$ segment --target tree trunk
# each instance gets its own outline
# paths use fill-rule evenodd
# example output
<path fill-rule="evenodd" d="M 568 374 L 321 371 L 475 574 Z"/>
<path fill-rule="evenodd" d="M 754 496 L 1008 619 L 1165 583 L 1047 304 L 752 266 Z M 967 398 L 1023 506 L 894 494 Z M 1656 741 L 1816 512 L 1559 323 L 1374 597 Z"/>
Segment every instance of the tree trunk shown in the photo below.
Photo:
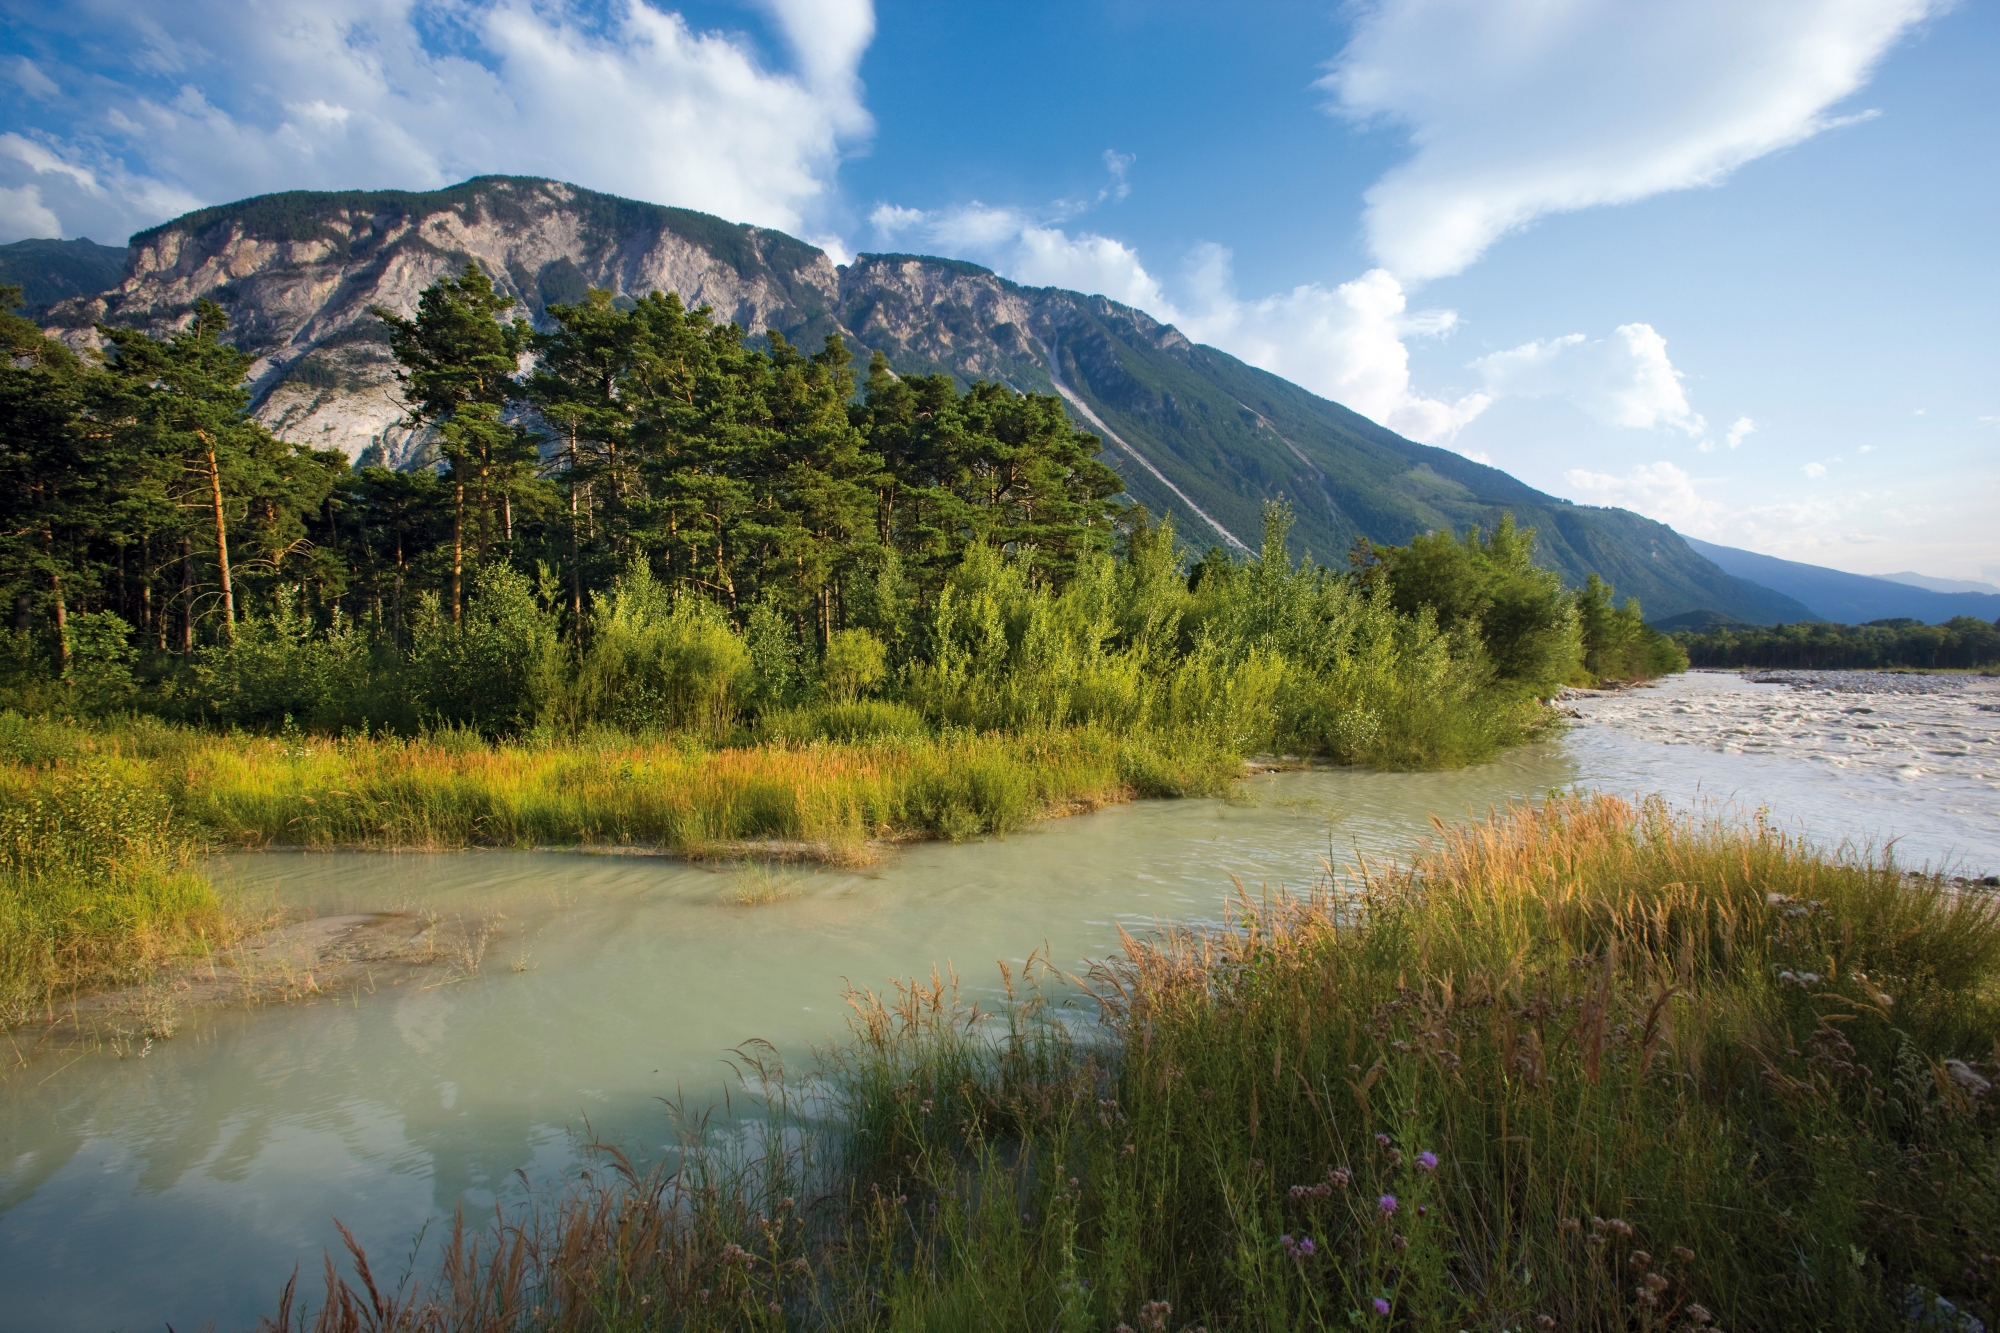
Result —
<path fill-rule="evenodd" d="M 71 662 L 70 644 L 67 635 L 67 615 L 60 574 L 56 569 L 52 528 L 44 524 L 44 552 L 49 562 L 52 602 L 52 613 L 58 641 L 61 675 L 66 678 L 69 673 Z"/>
<path fill-rule="evenodd" d="M 396 571 L 393 588 L 392 616 L 392 645 L 399 654 L 403 647 L 404 618 L 403 611 L 403 592 L 405 561 L 401 528 L 397 530 Z"/>
<path fill-rule="evenodd" d="M 153 596 L 153 585 L 156 572 L 151 559 L 150 535 L 142 536 L 141 557 L 142 568 L 141 601 L 143 620 L 142 632 L 149 637 L 157 636 L 158 648 L 165 649 L 164 626 L 155 622 L 155 610 Z"/>
<path fill-rule="evenodd" d="M 65 602 L 60 575 L 52 571 L 51 578 L 53 601 L 53 615 L 57 633 L 61 671 L 65 678 L 69 675 L 71 664 L 71 649 L 67 634 L 67 618 Z"/>
<path fill-rule="evenodd" d="M 216 454 L 212 444 L 203 436 L 204 443 L 209 445 L 206 455 L 210 481 L 217 545 L 217 556 L 225 621 L 225 634 L 229 643 L 234 644 L 236 639 L 233 591 L 227 544 L 226 518 Z"/>
<path fill-rule="evenodd" d="M 194 601 L 194 585 L 191 542 L 185 538 L 181 542 L 182 596 L 181 652 L 184 658 L 191 658 L 193 649 Z"/>
<path fill-rule="evenodd" d="M 465 488 L 461 479 L 455 483 L 454 556 L 451 589 L 452 615 L 454 625 L 462 622 L 462 583 L 464 540 L 464 512 Z"/>
<path fill-rule="evenodd" d="M 573 429 L 570 437 L 568 465 L 570 474 L 570 568 L 573 628 L 577 643 L 581 647 L 583 636 L 583 622 L 577 480 L 574 475 L 578 462 L 576 436 Z"/>

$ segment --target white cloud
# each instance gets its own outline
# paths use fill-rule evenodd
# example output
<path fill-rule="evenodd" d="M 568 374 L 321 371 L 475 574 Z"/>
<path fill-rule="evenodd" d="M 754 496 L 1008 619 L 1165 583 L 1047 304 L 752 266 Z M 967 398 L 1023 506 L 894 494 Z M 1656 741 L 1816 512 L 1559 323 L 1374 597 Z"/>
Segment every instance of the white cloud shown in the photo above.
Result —
<path fill-rule="evenodd" d="M 94 173 L 62 158 L 42 144 L 31 141 L 14 132 L 0 133 L 0 154 L 15 160 L 37 175 L 51 175 L 67 179 L 77 188 L 91 195 L 102 195 L 103 191 Z"/>
<path fill-rule="evenodd" d="M 1415 153 L 1367 191 L 1366 232 L 1377 259 L 1407 283 L 1460 272 L 1500 237 L 1550 213 L 1635 201 L 1664 191 L 1714 184 L 1745 163 L 1856 118 L 1829 116 L 1829 107 L 1860 88 L 1882 54 L 1914 24 L 1948 6 L 1951 0 L 1682 0 L 1673 3 L 1611 4 L 1572 0 L 1380 0 L 1361 9 L 1354 35 L 1323 82 L 1345 115 L 1406 126 Z"/>
<path fill-rule="evenodd" d="M 1803 464 L 1802 470 L 1807 477 L 1815 479 L 1824 478 L 1827 474 L 1827 467 L 1822 463 L 1816 461 Z"/>
<path fill-rule="evenodd" d="M 1085 231 L 1073 236 L 1060 227 L 1048 225 L 1026 210 L 992 207 L 977 203 L 932 212 L 883 204 L 869 218 L 883 244 L 917 243 L 947 254 L 982 262 L 1023 285 L 1063 287 L 1133 305 L 1168 321 L 1176 319 L 1175 308 L 1131 247 L 1111 238 Z"/>
<path fill-rule="evenodd" d="M 1407 312 L 1407 295 L 1394 277 L 1380 268 L 1331 289 L 1313 283 L 1255 301 L 1238 300 L 1228 279 L 1227 252 L 1214 247 L 1203 258 L 1198 284 L 1208 298 L 1203 309 L 1185 314 L 1179 322 L 1187 333 L 1349 407 L 1409 437 L 1430 443 L 1447 444 L 1493 401 L 1488 394 L 1474 393 L 1449 401 L 1423 396 L 1412 389 L 1407 336 L 1440 336 L 1455 327 L 1456 315 L 1446 311 Z"/>
<path fill-rule="evenodd" d="M 28 95 L 41 99 L 51 98 L 60 94 L 61 88 L 31 60 L 26 57 L 18 57 L 11 63 L 11 72 L 14 79 Z"/>
<path fill-rule="evenodd" d="M 271 0 L 251 24 L 230 0 L 188 0 L 166 8 L 135 0 L 78 0 L 40 21 L 90 30 L 94 40 L 125 45 L 75 110 L 76 137 L 40 147 L 71 176 L 44 189 L 44 200 L 70 231 L 120 232 L 161 220 L 195 202 L 217 202 L 281 188 L 436 187 L 479 173 L 533 174 L 799 232 L 823 214 L 841 154 L 872 131 L 857 71 L 875 29 L 871 0 L 766 0 L 775 31 L 792 58 L 790 69 L 774 69 L 744 37 L 700 30 L 646 0 L 621 0 L 590 22 L 567 6 L 504 0 Z M 6 155 L 36 173 L 51 170 L 5 143 Z M 85 176 L 103 184 L 104 198 L 90 198 Z"/>
<path fill-rule="evenodd" d="M 1130 169 L 1136 161 L 1136 155 L 1119 153 L 1112 149 L 1105 149 L 1103 159 L 1112 181 L 1098 193 L 1098 201 L 1121 200 L 1129 196 L 1131 188 L 1128 177 Z"/>
<path fill-rule="evenodd" d="M 0 187 L 0 233 L 21 237 L 63 238 L 62 224 L 55 213 L 43 204 L 39 187 L 33 183 L 14 188 Z"/>
<path fill-rule="evenodd" d="M 1609 338 L 1593 341 L 1578 333 L 1531 343 L 1475 360 L 1471 368 L 1482 374 L 1489 396 L 1566 397 L 1592 418 L 1608 425 L 1645 429 L 1664 426 L 1698 437 L 1706 427 L 1703 418 L 1692 410 L 1680 379 L 1666 352 L 1665 339 L 1647 323 L 1620 325 Z"/>
<path fill-rule="evenodd" d="M 1725 510 L 1721 503 L 1701 494 L 1694 478 L 1670 461 L 1638 465 L 1624 476 L 1573 468 L 1563 475 L 1571 488 L 1592 503 L 1629 508 L 1670 525 L 1683 533 L 1706 537 L 1719 534 Z"/>
<path fill-rule="evenodd" d="M 1425 397 L 1412 390 L 1406 337 L 1445 335 L 1458 322 L 1453 311 L 1408 311 L 1403 287 L 1386 271 L 1376 270 L 1334 288 L 1311 284 L 1258 300 L 1243 300 L 1235 291 L 1229 250 L 1212 244 L 1199 247 L 1190 257 L 1184 284 L 1192 299 L 1184 305 L 1174 301 L 1132 248 L 1112 238 L 1050 226 L 1023 211 L 974 204 L 933 213 L 883 204 L 870 217 L 884 243 L 914 242 L 978 261 L 1025 285 L 1062 287 L 1111 298 L 1178 326 L 1191 338 L 1214 345 L 1418 440 L 1445 445 L 1492 401 L 1479 392 L 1450 401 Z"/>
<path fill-rule="evenodd" d="M 1729 429 L 1725 437 L 1728 447 L 1733 450 L 1738 448 L 1747 437 L 1757 431 L 1757 427 L 1752 419 L 1745 416 L 1738 418 Z"/>
<path fill-rule="evenodd" d="M 1711 488 L 1740 494 L 1740 488 L 1721 478 L 1693 476 L 1675 464 L 1664 460 L 1632 467 L 1622 475 L 1576 468 L 1563 474 L 1571 495 L 1583 502 L 1627 508 L 1667 524 L 1685 534 L 1740 547 L 1811 560 L 1861 544 L 1887 540 L 1882 534 L 1857 532 L 1851 518 L 1859 512 L 1870 512 L 1895 527 L 1921 532 L 1934 518 L 1923 506 L 1887 504 L 1888 496 L 1864 491 L 1840 492 L 1816 488 L 1800 497 L 1778 496 L 1760 504 L 1731 505 L 1710 494 Z"/>

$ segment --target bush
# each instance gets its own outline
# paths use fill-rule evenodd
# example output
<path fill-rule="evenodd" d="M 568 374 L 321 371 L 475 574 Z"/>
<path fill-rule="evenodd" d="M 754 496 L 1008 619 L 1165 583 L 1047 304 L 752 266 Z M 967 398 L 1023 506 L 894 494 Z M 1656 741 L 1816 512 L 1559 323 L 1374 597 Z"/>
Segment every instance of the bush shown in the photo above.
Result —
<path fill-rule="evenodd" d="M 822 680 L 830 696 L 839 704 L 851 704 L 881 682 L 886 674 L 886 653 L 882 641 L 866 628 L 835 631 L 829 638 L 821 663 Z"/>
<path fill-rule="evenodd" d="M 472 727 L 486 734 L 517 732 L 528 729 L 565 702 L 569 667 L 554 615 L 520 572 L 498 562 L 478 570 L 458 624 L 451 623 L 434 593 L 423 596 L 413 627 L 411 652 L 403 674 L 413 713 L 426 724 L 446 723 Z"/>
<path fill-rule="evenodd" d="M 193 675 L 205 715 L 224 724 L 270 730 L 291 720 L 300 725 L 336 727 L 347 720 L 348 705 L 365 688 L 372 674 L 371 652 L 365 638 L 339 616 L 322 632 L 299 608 L 299 597 L 295 590 L 280 589 L 269 617 L 246 617 L 238 627 L 235 641 L 204 649 L 198 654 Z M 374 721 L 386 721 L 394 705 L 381 706 Z"/>
<path fill-rule="evenodd" d="M 598 599 L 592 619 L 591 642 L 577 680 L 577 695 L 583 720 L 639 731 L 681 729 L 718 740 L 728 732 L 741 697 L 752 680 L 752 660 L 741 637 L 714 603 L 692 595 L 672 596 L 643 563 L 633 563 L 611 593 Z"/>

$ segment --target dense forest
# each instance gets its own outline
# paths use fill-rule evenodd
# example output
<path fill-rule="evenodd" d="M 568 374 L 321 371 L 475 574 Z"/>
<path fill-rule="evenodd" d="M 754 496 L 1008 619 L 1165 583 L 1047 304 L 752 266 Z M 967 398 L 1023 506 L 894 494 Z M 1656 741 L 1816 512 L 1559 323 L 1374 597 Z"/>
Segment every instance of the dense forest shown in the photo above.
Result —
<path fill-rule="evenodd" d="M 1956 617 L 1942 625 L 1928 625 L 1910 618 L 1880 620 L 1857 626 L 1811 622 L 1764 627 L 1742 626 L 1674 635 L 1695 667 L 1760 667 L 1806 669 L 1872 669 L 1898 667 L 1922 669 L 1969 669 L 2000 665 L 2000 626 L 1969 617 Z"/>
<path fill-rule="evenodd" d="M 771 331 L 760 345 L 666 293 L 635 302 L 595 290 L 533 330 L 475 264 L 428 289 L 412 317 L 377 311 L 434 464 L 398 472 L 279 440 L 248 416 L 248 354 L 229 345 L 224 311 L 204 301 L 171 339 L 102 326 L 103 353 L 79 355 L 14 314 L 0 317 L 9 356 L 0 380 L 0 574 L 12 620 L 0 634 L 0 707 L 75 715 L 139 712 L 239 728 L 573 734 L 587 727 L 696 733 L 708 740 L 949 727 L 1200 727 L 1227 744 L 1401 765 L 1463 762 L 1540 726 L 1537 703 L 1566 682 L 1657 674 L 1682 666 L 1681 653 L 1596 579 L 1573 593 L 1533 561 L 1532 530 L 1431 534 L 1403 547 L 1357 546 L 1342 569 L 1290 556 L 1284 507 L 1271 508 L 1260 558 L 1189 553 L 1169 526 L 1122 502 L 1120 481 L 1055 399 L 942 376 L 897 377 L 878 354 L 862 378 L 837 337 L 808 353 Z"/>

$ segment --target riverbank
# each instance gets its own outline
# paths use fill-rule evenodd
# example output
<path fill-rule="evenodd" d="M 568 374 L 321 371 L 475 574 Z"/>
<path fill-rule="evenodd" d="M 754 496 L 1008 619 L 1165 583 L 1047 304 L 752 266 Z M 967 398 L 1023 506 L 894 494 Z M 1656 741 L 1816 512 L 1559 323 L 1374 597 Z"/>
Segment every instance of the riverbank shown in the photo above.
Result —
<path fill-rule="evenodd" d="M 402 1292 L 381 1328 L 946 1328 L 1265 1328 L 1396 1327 L 1888 1329 L 1957 1311 L 1991 1321 L 2000 1302 L 1994 1174 L 2000 1167 L 2000 916 L 1992 898 L 1904 877 L 1892 865 L 1824 854 L 1762 824 L 1708 824 L 1608 798 L 1565 798 L 1445 835 L 1410 861 L 1293 898 L 1243 897 L 1230 927 L 1134 940 L 1091 978 L 1102 1026 L 1065 1025 L 1030 987 L 994 1027 L 935 981 L 885 999 L 856 993 L 853 1038 L 824 1065 L 836 1113 L 805 1116 L 766 1067 L 752 1085 L 773 1100 L 760 1157 L 691 1150 L 650 1176 L 610 1156 L 610 1169 L 478 1249 L 454 1239 L 441 1273 Z M 375 1309 L 351 1260 L 325 1296 L 336 1319 Z M 292 1289 L 277 1327 L 311 1327 Z"/>
<path fill-rule="evenodd" d="M 682 738 L 638 739 L 612 734 L 567 741 L 496 743 L 454 733 L 425 739 L 228 735 L 140 721 L 87 726 L 0 716 L 0 806 L 10 811 L 0 842 L 0 1027 L 12 1026 L 90 989 L 175 984 L 171 969 L 190 958 L 206 962 L 248 931 L 270 924 L 261 908 L 221 900 L 193 863 L 201 849 L 294 847 L 422 850 L 485 847 L 660 851 L 689 858 L 760 858 L 863 864 L 895 842 L 984 836 L 1134 798 L 1219 794 L 1245 768 L 1228 748 L 1199 735 L 1114 734 L 1096 727 L 1004 734 L 890 735 L 846 742 L 774 741 L 747 748 L 709 748 Z"/>

